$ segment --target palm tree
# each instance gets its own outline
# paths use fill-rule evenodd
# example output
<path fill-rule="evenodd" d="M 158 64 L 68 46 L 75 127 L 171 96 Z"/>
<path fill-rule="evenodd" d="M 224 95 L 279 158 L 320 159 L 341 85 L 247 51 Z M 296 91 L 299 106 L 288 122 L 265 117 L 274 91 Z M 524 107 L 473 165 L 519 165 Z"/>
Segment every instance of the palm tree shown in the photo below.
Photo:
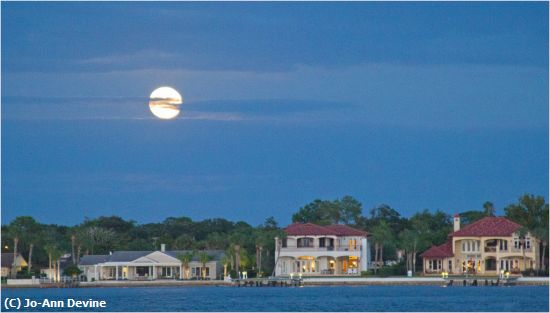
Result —
<path fill-rule="evenodd" d="M 492 202 L 486 201 L 483 205 L 485 215 L 488 216 L 495 216 L 495 212 L 496 210 Z"/>
<path fill-rule="evenodd" d="M 261 261 L 263 247 L 261 245 L 257 244 L 256 247 L 256 266 L 258 275 L 261 275 L 261 273 L 262 259 Z"/>
<path fill-rule="evenodd" d="M 240 245 L 234 245 L 235 257 L 235 267 L 237 271 L 237 273 L 240 269 L 240 258 L 241 260 L 240 251 Z"/>
<path fill-rule="evenodd" d="M 210 256 L 205 252 L 207 251 L 203 251 L 199 253 L 199 261 L 200 261 L 202 266 L 201 268 L 202 278 L 205 279 L 206 277 L 206 264 L 209 260 L 210 262 Z"/>
<path fill-rule="evenodd" d="M 28 266 L 27 269 L 30 274 L 32 267 L 32 256 L 34 245 L 36 239 L 42 237 L 37 234 L 39 229 L 39 225 L 32 217 L 28 216 L 20 216 L 11 222 L 9 226 L 14 238 L 14 262 L 17 255 L 17 246 L 15 243 L 15 240 L 18 244 L 20 240 L 24 244 L 29 244 Z M 15 272 L 16 274 L 16 267 Z"/>
<path fill-rule="evenodd" d="M 53 277 L 52 270 L 52 253 L 53 255 L 55 248 L 56 250 L 55 246 L 48 244 L 44 246 L 44 249 L 48 255 L 49 267 L 49 277 L 51 281 Z"/>
<path fill-rule="evenodd" d="M 541 258 L 540 265 L 538 268 L 539 274 L 541 269 L 546 271 L 546 266 L 545 262 L 546 258 L 546 252 L 548 245 L 549 231 L 548 227 L 539 227 L 533 230 L 533 234 L 536 238 L 540 240 L 543 247 L 542 248 Z"/>
<path fill-rule="evenodd" d="M 13 262 L 11 270 L 11 274 L 12 278 L 15 278 L 17 273 L 16 261 L 17 259 L 17 251 L 19 240 L 19 238 L 16 234 L 13 239 L 14 245 L 13 258 Z"/>
<path fill-rule="evenodd" d="M 77 235 L 73 234 L 71 236 L 71 241 L 72 257 L 72 261 L 74 265 L 78 264 L 76 262 L 75 248 L 76 236 Z"/>
<path fill-rule="evenodd" d="M 189 264 L 191 261 L 193 257 L 193 252 L 186 252 L 188 253 L 178 254 L 177 257 L 181 262 L 182 264 L 182 271 L 180 277 L 183 279 L 188 279 L 189 277 L 189 272 L 188 267 L 189 269 Z"/>
<path fill-rule="evenodd" d="M 385 244 L 390 244 L 394 241 L 392 239 L 393 237 L 392 230 L 384 220 L 381 220 L 378 225 L 375 226 L 372 230 L 372 234 L 375 245 L 375 260 L 378 264 L 383 263 L 383 252 Z M 378 269 L 375 267 L 375 271 Z"/>
<path fill-rule="evenodd" d="M 224 268 L 224 272 L 223 277 L 225 278 L 227 275 L 227 267 L 230 263 L 230 259 L 224 254 L 220 260 L 220 262 L 223 266 Z"/>
<path fill-rule="evenodd" d="M 398 246 L 405 251 L 406 259 L 406 268 L 408 272 L 410 270 L 414 272 L 415 266 L 415 259 L 417 251 L 417 244 L 418 236 L 412 229 L 406 229 L 399 234 L 399 239 Z"/>
<path fill-rule="evenodd" d="M 54 281 L 59 283 L 60 279 L 60 261 L 61 257 L 63 254 L 61 250 L 59 250 L 56 246 L 52 246 L 49 252 L 50 260 L 53 261 L 54 267 Z"/>

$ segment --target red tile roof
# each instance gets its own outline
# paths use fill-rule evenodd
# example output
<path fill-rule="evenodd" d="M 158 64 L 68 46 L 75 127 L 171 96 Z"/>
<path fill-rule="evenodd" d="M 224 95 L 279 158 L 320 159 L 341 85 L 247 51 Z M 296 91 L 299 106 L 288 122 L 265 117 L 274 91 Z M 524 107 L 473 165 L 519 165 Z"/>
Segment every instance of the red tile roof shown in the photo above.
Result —
<path fill-rule="evenodd" d="M 522 226 L 503 217 L 485 217 L 473 223 L 468 225 L 461 229 L 449 235 L 456 237 L 460 237 L 473 236 L 477 237 L 482 236 L 510 236 Z"/>
<path fill-rule="evenodd" d="M 366 236 L 369 234 L 367 232 L 355 229 L 351 227 L 345 225 L 333 224 L 335 225 L 322 226 L 310 223 L 295 223 L 288 226 L 284 229 L 287 235 L 294 236 L 305 236 L 309 235 L 314 236 L 326 235 L 341 236 Z"/>
<path fill-rule="evenodd" d="M 441 245 L 437 246 L 433 246 L 431 247 L 420 255 L 421 257 L 426 258 L 442 258 L 451 257 L 453 256 L 452 247 L 452 240 L 448 240 L 448 241 Z"/>

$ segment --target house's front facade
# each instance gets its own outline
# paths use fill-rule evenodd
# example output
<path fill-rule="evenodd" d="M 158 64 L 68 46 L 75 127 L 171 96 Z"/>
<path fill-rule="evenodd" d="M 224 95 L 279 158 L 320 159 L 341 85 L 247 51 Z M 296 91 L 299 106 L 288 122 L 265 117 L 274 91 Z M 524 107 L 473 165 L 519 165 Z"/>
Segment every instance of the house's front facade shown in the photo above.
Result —
<path fill-rule="evenodd" d="M 28 266 L 27 262 L 26 261 L 21 254 L 18 253 L 15 258 L 15 263 L 14 260 L 14 255 L 15 254 L 7 252 L 9 253 L 2 253 L 0 259 L 1 257 L 1 277 L 6 277 L 10 276 L 11 270 L 14 265 L 16 268 L 16 272 L 21 271 L 21 269 Z"/>
<path fill-rule="evenodd" d="M 472 273 L 484 275 L 497 275 L 503 271 L 518 274 L 522 271 L 531 269 L 535 270 L 539 268 L 540 251 L 539 246 L 539 241 L 528 233 L 524 236 L 520 236 L 519 231 L 522 226 L 503 217 L 487 217 L 468 225 L 461 229 L 459 215 L 454 215 L 454 232 L 450 234 L 447 242 L 439 246 L 433 246 L 422 254 L 424 271 L 425 274 L 437 274 L 444 272 L 455 274 Z"/>
<path fill-rule="evenodd" d="M 178 259 L 178 255 L 188 253 L 191 251 L 159 251 L 116 251 L 108 255 L 89 255 L 83 256 L 78 266 L 83 271 L 82 275 L 84 275 L 88 281 L 111 280 L 148 280 L 171 279 L 210 279 L 212 280 L 220 278 L 223 273 L 222 266 L 219 261 L 223 255 L 223 251 L 213 250 L 204 251 L 209 255 L 210 260 L 203 266 L 196 254 L 185 268 L 182 262 Z"/>
<path fill-rule="evenodd" d="M 312 276 L 323 275 L 360 275 L 361 271 L 367 271 L 370 258 L 370 251 L 367 232 L 355 229 L 345 225 L 332 225 L 324 226 L 308 223 L 294 223 L 285 228 L 286 238 L 276 238 L 275 265 L 275 276 L 306 275 Z"/>

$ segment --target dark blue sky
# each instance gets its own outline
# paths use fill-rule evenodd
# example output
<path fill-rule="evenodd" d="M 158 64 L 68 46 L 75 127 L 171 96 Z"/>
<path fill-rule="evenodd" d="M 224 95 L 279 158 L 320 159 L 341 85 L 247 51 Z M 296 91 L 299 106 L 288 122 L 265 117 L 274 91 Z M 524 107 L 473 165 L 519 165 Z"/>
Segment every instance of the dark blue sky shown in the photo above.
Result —
<path fill-rule="evenodd" d="M 548 195 L 548 3 L 542 3 L 136 3 L 3 3 L 2 8 L 2 223 L 21 215 L 31 215 L 45 223 L 75 224 L 87 217 L 114 214 L 141 222 L 160 221 L 169 216 L 187 216 L 197 219 L 220 217 L 258 224 L 271 215 L 284 225 L 290 222 L 291 214 L 314 198 L 332 199 L 349 194 L 360 200 L 366 210 L 386 202 L 407 217 L 420 209 L 441 209 L 450 213 L 481 208 L 483 201 L 492 200 L 500 211 L 524 193 Z M 182 114 L 175 120 L 156 120 L 148 110 L 148 94 L 161 85 L 173 86 L 183 94 Z"/>

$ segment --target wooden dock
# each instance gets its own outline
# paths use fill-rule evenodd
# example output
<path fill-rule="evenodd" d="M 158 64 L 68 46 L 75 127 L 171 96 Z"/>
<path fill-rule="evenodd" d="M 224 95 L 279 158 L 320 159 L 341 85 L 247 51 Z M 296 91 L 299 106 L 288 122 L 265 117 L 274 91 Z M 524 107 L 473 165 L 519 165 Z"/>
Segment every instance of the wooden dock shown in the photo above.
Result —
<path fill-rule="evenodd" d="M 266 277 L 264 278 L 236 279 L 232 280 L 233 286 L 240 287 L 298 287 L 303 286 L 303 280 L 300 278 L 294 278 L 272 277 Z"/>
<path fill-rule="evenodd" d="M 467 287 L 468 286 L 513 286 L 517 285 L 517 277 L 502 278 L 496 277 L 492 278 L 488 277 L 474 277 L 468 276 L 470 277 L 453 277 L 445 278 L 445 283 L 444 287 L 459 286 Z"/>

